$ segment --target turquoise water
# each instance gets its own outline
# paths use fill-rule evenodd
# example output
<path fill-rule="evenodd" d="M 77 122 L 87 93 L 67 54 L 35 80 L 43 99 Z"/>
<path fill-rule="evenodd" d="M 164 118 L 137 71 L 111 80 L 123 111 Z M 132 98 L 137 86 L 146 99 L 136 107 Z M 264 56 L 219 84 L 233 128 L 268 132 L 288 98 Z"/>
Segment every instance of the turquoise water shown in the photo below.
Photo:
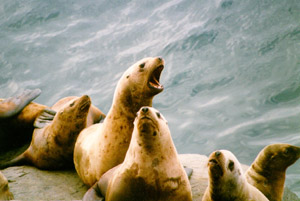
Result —
<path fill-rule="evenodd" d="M 165 86 L 165 90 L 154 98 L 154 107 L 161 111 L 168 120 L 173 139 L 179 153 L 198 153 L 207 155 L 217 149 L 227 149 L 232 151 L 242 163 L 250 164 L 263 147 L 272 143 L 288 143 L 300 146 L 300 6 L 299 0 L 271 0 L 267 1 L 249 0 L 230 0 L 192 1 L 184 0 L 162 1 L 51 1 L 16 0 L 0 2 L 0 97 L 4 98 L 18 93 L 27 88 L 41 88 L 42 94 L 36 101 L 50 106 L 64 96 L 87 94 L 91 96 L 93 103 L 106 113 L 110 107 L 115 86 L 122 73 L 132 64 L 143 57 L 154 56 L 163 56 L 166 64 L 160 82 Z M 300 196 L 300 161 L 288 169 L 286 184 Z"/>

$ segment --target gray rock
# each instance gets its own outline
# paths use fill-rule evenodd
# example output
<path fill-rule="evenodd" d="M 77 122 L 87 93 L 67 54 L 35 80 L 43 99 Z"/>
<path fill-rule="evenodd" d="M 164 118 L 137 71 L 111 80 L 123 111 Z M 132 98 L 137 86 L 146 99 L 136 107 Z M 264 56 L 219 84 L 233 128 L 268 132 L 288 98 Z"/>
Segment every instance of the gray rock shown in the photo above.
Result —
<path fill-rule="evenodd" d="M 9 181 L 10 190 L 14 195 L 15 199 L 20 200 L 81 200 L 84 194 L 89 189 L 79 178 L 75 170 L 53 171 L 48 171 L 40 170 L 34 167 L 24 166 L 14 167 L 7 168 L 2 171 Z M 204 192 L 207 186 L 208 179 L 207 168 L 207 156 L 196 154 L 180 154 L 179 157 L 183 165 L 193 169 L 193 173 L 190 182 L 192 187 L 193 197 L 193 201 L 201 201 Z M 286 188 L 283 201 L 296 201 L 300 199 L 293 193 Z M 244 171 L 249 166 L 243 165 Z"/>

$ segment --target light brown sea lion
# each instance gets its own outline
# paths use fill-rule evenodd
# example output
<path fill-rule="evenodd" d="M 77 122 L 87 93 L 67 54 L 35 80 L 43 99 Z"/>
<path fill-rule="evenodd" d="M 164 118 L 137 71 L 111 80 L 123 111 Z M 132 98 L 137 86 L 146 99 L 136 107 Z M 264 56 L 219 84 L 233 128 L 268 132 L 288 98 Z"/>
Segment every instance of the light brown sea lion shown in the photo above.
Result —
<path fill-rule="evenodd" d="M 1 171 L 0 172 L 0 200 L 13 200 L 14 198 L 13 194 L 9 191 L 8 182 L 4 175 L 3 175 Z"/>
<path fill-rule="evenodd" d="M 177 152 L 172 140 L 169 128 L 165 119 L 156 109 L 149 107 L 142 107 L 138 113 L 134 123 L 134 128 L 130 145 L 123 163 L 105 173 L 101 178 L 86 194 L 83 200 L 90 200 L 94 199 L 99 200 L 96 196 L 98 191 L 105 195 L 105 201 L 168 201 L 172 200 L 191 201 L 192 197 L 191 188 L 185 171 L 179 160 Z"/>
<path fill-rule="evenodd" d="M 210 154 L 209 159 L 208 165 L 209 183 L 207 188 L 201 201 L 269 201 L 260 191 L 250 184 L 247 181 L 243 172 L 241 165 L 234 155 L 230 151 L 224 150 L 219 150 L 221 151 L 216 151 Z"/>
<path fill-rule="evenodd" d="M 34 130 L 31 143 L 28 149 L 23 153 L 14 159 L 6 163 L 0 165 L 1 169 L 13 165 L 31 164 L 41 169 L 58 169 L 73 166 L 73 151 L 75 142 L 81 130 L 93 123 L 93 121 L 88 119 L 88 115 L 91 107 L 91 101 L 89 96 L 85 95 L 80 97 L 65 98 L 59 101 L 52 108 L 53 110 L 49 110 L 46 108 L 36 120 L 34 124 L 37 128 Z M 54 113 L 51 111 L 58 111 Z M 99 120 L 99 117 L 95 118 Z"/>
<path fill-rule="evenodd" d="M 300 157 L 300 147 L 287 144 L 272 144 L 265 147 L 258 155 L 255 160 L 250 167 L 246 172 L 247 181 L 258 189 L 271 201 L 281 201 L 283 196 L 285 179 L 286 171 L 288 167 L 297 161 Z"/>
<path fill-rule="evenodd" d="M 84 183 L 91 186 L 108 170 L 117 165 L 123 162 L 126 153 L 129 145 L 133 129 L 133 124 L 137 111 L 143 106 L 152 106 L 152 100 L 154 96 L 162 91 L 163 87 L 159 82 L 160 76 L 164 66 L 164 60 L 158 56 L 154 58 L 145 58 L 139 61 L 126 70 L 120 79 L 115 90 L 113 102 L 105 120 L 100 124 L 93 125 L 83 130 L 76 141 L 74 153 L 74 162 L 77 173 Z"/>

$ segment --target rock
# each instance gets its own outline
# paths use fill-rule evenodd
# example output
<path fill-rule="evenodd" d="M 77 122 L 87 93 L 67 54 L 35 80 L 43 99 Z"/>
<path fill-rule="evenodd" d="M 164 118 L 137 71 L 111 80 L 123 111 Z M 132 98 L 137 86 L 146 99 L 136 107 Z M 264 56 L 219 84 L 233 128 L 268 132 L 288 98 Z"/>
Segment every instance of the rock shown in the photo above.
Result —
<path fill-rule="evenodd" d="M 3 174 L 7 177 L 11 191 L 14 195 L 15 199 L 20 200 L 80 200 L 88 189 L 79 178 L 75 170 L 51 171 L 40 170 L 34 167 L 24 166 L 12 167 L 2 170 Z M 180 154 L 179 157 L 183 165 L 193 169 L 193 173 L 190 182 L 192 187 L 193 197 L 193 201 L 201 201 L 202 197 L 207 186 L 208 179 L 207 168 L 207 162 L 208 158 L 206 156 L 197 154 Z M 297 196 L 286 188 L 283 201 L 295 201 L 300 199 Z M 245 170 L 249 167 L 243 164 L 243 169 Z"/>
<path fill-rule="evenodd" d="M 34 167 L 26 166 L 21 166 L 17 167 L 12 167 L 4 169 L 3 172 L 8 179 L 11 191 L 14 195 L 15 199 L 20 200 L 80 200 L 88 189 L 79 178 L 75 170 L 54 171 L 50 171 L 40 170 Z"/>

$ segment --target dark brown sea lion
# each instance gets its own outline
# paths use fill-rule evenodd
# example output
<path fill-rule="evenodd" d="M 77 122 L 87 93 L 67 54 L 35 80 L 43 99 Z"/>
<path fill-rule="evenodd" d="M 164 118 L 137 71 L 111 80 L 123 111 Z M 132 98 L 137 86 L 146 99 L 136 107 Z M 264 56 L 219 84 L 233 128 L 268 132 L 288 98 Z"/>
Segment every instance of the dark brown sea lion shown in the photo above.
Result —
<path fill-rule="evenodd" d="M 20 95 L 19 95 L 5 99 L 0 99 L 0 152 L 2 156 L 8 151 L 11 150 L 22 147 L 22 146 L 30 143 L 32 134 L 34 129 L 33 124 L 36 118 L 47 106 L 35 103 L 31 101 L 37 97 L 41 92 L 38 88 L 34 90 L 26 90 Z"/>

